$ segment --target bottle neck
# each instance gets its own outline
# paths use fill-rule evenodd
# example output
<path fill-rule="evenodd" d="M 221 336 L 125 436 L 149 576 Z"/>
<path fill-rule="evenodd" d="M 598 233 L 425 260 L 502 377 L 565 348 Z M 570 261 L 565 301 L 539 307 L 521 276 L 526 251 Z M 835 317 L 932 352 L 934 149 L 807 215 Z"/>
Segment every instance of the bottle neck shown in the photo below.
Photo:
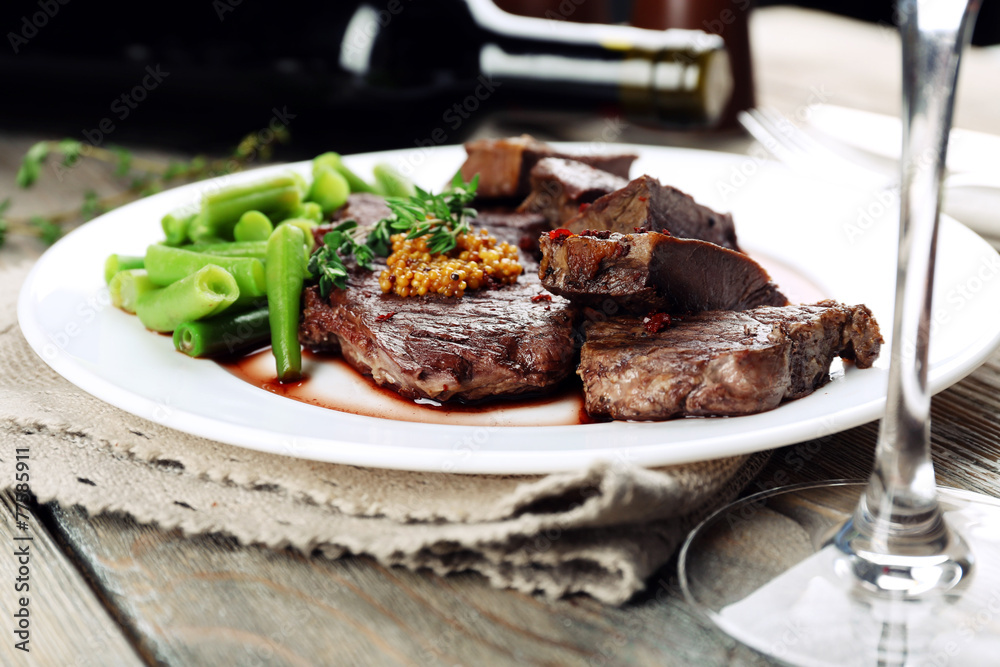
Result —
<path fill-rule="evenodd" d="M 648 30 L 625 26 L 571 23 L 564 20 L 549 20 L 519 16 L 502 11 L 490 0 L 464 0 L 483 38 L 478 55 L 480 71 L 489 79 L 541 96 L 564 97 L 615 103 L 629 116 L 652 119 L 678 125 L 702 124 L 711 125 L 717 120 L 731 95 L 733 86 L 727 54 L 721 37 L 694 30 Z"/>
<path fill-rule="evenodd" d="M 341 49 L 341 67 L 363 79 L 367 86 L 413 97 L 427 96 L 460 97 L 469 94 L 497 96 L 495 103 L 543 109 L 594 110 L 613 109 L 629 117 L 653 120 L 672 125 L 711 125 L 718 117 L 733 91 L 728 59 L 720 37 L 696 31 L 671 30 L 661 31 L 606 25 L 587 25 L 512 15 L 499 9 L 489 0 L 436 0 L 427 4 L 416 1 L 402 5 L 397 15 L 381 14 L 370 5 L 362 4 L 349 23 Z"/>

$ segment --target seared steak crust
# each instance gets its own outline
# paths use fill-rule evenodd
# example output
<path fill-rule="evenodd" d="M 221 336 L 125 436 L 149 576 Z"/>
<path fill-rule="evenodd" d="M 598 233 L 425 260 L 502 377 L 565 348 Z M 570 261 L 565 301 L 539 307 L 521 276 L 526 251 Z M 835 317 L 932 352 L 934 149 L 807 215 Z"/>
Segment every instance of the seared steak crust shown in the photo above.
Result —
<path fill-rule="evenodd" d="M 771 281 L 766 271 L 747 255 L 700 240 L 675 238 L 659 232 L 624 234 L 604 231 L 571 236 L 543 235 L 539 241 L 543 256 L 539 268 L 539 278 L 546 289 L 579 304 L 607 309 L 609 302 L 628 312 L 637 313 L 656 311 L 682 313 L 712 310 L 743 310 L 763 305 L 781 306 L 789 302 Z"/>
<path fill-rule="evenodd" d="M 544 157 L 559 157 L 580 162 L 627 179 L 629 170 L 637 156 L 633 154 L 613 155 L 576 155 L 564 153 L 527 135 L 517 137 L 498 139 L 482 139 L 466 143 L 465 148 L 468 156 L 461 168 L 462 176 L 467 182 L 478 173 L 480 178 L 477 194 L 479 198 L 514 198 L 523 199 L 530 191 L 530 171 Z"/>
<path fill-rule="evenodd" d="M 565 228 L 577 233 L 586 230 L 607 230 L 628 233 L 641 229 L 666 232 L 676 237 L 704 240 L 739 252 L 733 220 L 730 214 L 718 213 L 707 207 L 696 203 L 692 197 L 675 188 L 663 185 L 655 178 L 645 175 L 628 183 L 625 187 L 598 198 L 593 204 L 565 223 Z"/>
<path fill-rule="evenodd" d="M 375 382 L 411 398 L 428 398 L 440 401 L 457 399 L 472 400 L 545 391 L 555 386 L 573 371 L 576 354 L 573 335 L 577 309 L 558 296 L 548 300 L 531 300 L 544 290 L 532 275 L 519 277 L 518 283 L 495 290 L 468 293 L 460 299 L 434 296 L 403 298 L 382 293 L 377 283 L 378 268 L 373 272 L 353 270 L 346 290 L 334 290 L 325 302 L 313 286 L 305 291 L 300 341 L 311 349 L 340 350 L 345 360 L 360 372 L 371 376 Z"/>
<path fill-rule="evenodd" d="M 531 192 L 517 210 L 523 212 L 536 212 L 545 216 L 552 228 L 561 227 L 580 212 L 581 206 L 590 204 L 598 198 L 626 186 L 626 179 L 592 167 L 581 162 L 557 158 L 544 158 L 537 163 L 530 173 Z"/>
<path fill-rule="evenodd" d="M 751 414 L 776 408 L 782 400 L 801 398 L 827 382 L 830 364 L 836 355 L 853 360 L 859 368 L 868 368 L 878 355 L 882 340 L 877 324 L 865 306 L 845 306 L 829 300 L 809 306 L 763 307 L 743 312 L 713 311 L 688 317 L 657 333 L 649 332 L 640 318 L 620 318 L 587 323 L 578 372 L 584 383 L 586 409 L 590 416 L 637 420 L 662 420 L 683 416 L 731 416 Z"/>

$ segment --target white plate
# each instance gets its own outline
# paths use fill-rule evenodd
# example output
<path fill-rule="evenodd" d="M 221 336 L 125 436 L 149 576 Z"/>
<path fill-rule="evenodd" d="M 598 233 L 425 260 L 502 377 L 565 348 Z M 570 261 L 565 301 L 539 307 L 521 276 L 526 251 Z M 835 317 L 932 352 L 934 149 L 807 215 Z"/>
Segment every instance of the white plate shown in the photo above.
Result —
<path fill-rule="evenodd" d="M 542 473 L 577 468 L 599 458 L 650 466 L 692 461 L 756 451 L 831 434 L 878 418 L 884 405 L 889 347 L 873 369 L 860 371 L 850 366 L 813 395 L 762 414 L 728 419 L 685 419 L 661 423 L 612 423 L 552 426 L 503 426 L 526 418 L 485 412 L 478 424 L 430 424 L 347 414 L 291 400 L 247 384 L 213 362 L 188 358 L 172 350 L 171 339 L 146 332 L 135 318 L 110 307 L 102 276 L 104 259 L 109 253 L 142 254 L 147 245 L 162 238 L 158 222 L 165 212 L 195 201 L 204 190 L 258 178 L 290 168 L 278 166 L 178 188 L 111 212 L 69 234 L 42 256 L 23 286 L 18 307 L 20 324 L 31 346 L 56 372 L 86 391 L 126 411 L 179 430 L 244 447 L 315 460 L 400 469 L 473 473 Z M 876 195 L 843 191 L 796 177 L 782 167 L 743 156 L 656 147 L 577 145 L 575 150 L 635 151 L 641 155 L 632 173 L 649 173 L 694 195 L 700 202 L 734 213 L 743 248 L 794 269 L 830 297 L 852 304 L 868 303 L 886 330 L 891 324 L 897 217 L 894 202 L 881 202 Z M 972 372 L 1000 342 L 1000 257 L 987 243 L 958 223 L 945 218 L 941 229 L 930 379 L 937 392 Z M 379 161 L 394 162 L 406 172 L 416 168 L 416 180 L 424 187 L 438 189 L 454 172 L 465 155 L 459 146 L 352 156 L 347 163 L 364 175 Z M 530 408 L 527 417 L 537 424 L 558 419 L 557 407 Z M 310 368 L 334 383 L 337 369 Z M 307 162 L 290 167 L 307 172 Z"/>

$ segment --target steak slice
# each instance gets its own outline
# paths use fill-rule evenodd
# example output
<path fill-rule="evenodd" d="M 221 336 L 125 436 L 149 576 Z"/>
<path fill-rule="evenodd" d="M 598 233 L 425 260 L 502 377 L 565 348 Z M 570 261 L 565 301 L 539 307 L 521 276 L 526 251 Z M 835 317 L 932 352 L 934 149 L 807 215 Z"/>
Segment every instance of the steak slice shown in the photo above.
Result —
<path fill-rule="evenodd" d="M 578 372 L 584 383 L 586 410 L 593 417 L 640 420 L 662 420 L 683 416 L 731 416 L 751 414 L 776 408 L 782 400 L 795 399 L 809 394 L 828 380 L 830 363 L 836 355 L 853 360 L 859 368 L 867 368 L 877 359 L 882 341 L 877 324 L 866 306 L 846 306 L 830 300 L 809 306 L 763 307 L 743 312 L 715 311 L 688 317 L 661 332 L 651 333 L 641 319 L 623 318 L 587 323 Z"/>
<path fill-rule="evenodd" d="M 734 224 L 731 215 L 716 212 L 709 208 L 696 203 L 692 197 L 675 188 L 663 185 L 655 178 L 645 175 L 630 182 L 623 188 L 598 198 L 593 204 L 565 223 L 565 228 L 577 233 L 586 230 L 609 230 L 628 234 L 638 229 L 667 232 L 675 237 L 698 239 L 739 251 Z"/>
<path fill-rule="evenodd" d="M 783 306 L 789 302 L 771 281 L 766 271 L 749 256 L 700 240 L 676 238 L 659 232 L 623 234 L 605 231 L 576 235 L 561 235 L 557 232 L 541 236 L 540 245 L 543 254 L 539 269 L 539 278 L 547 290 L 580 304 L 602 309 L 606 314 L 614 314 L 619 308 L 632 313 L 659 311 L 678 314 L 711 310 L 744 310 L 762 305 Z M 615 304 L 609 313 L 609 303 Z"/>
<path fill-rule="evenodd" d="M 493 397 L 543 392 L 554 387 L 573 372 L 576 353 L 574 342 L 575 307 L 563 299 L 533 300 L 543 289 L 533 276 L 523 276 L 514 284 L 490 291 L 470 292 L 458 299 L 434 295 L 404 298 L 382 292 L 378 284 L 379 266 L 374 272 L 352 269 L 346 290 L 333 290 L 328 300 L 322 299 L 316 286 L 305 289 L 303 314 L 299 335 L 301 344 L 316 350 L 340 350 L 345 360 L 358 371 L 371 376 L 375 382 L 410 398 L 478 400 Z"/>
<path fill-rule="evenodd" d="M 566 222 L 580 213 L 582 206 L 588 205 L 600 197 L 627 186 L 626 179 L 592 167 L 581 162 L 557 158 L 542 158 L 530 171 L 531 192 L 517 210 L 524 212 L 537 212 L 545 216 L 552 228 L 562 227 Z"/>
<path fill-rule="evenodd" d="M 478 198 L 512 198 L 523 199 L 530 191 L 530 171 L 544 157 L 558 157 L 581 162 L 627 179 L 630 168 L 637 156 L 633 154 L 601 155 L 577 155 L 564 153 L 528 135 L 517 137 L 498 139 L 482 139 L 466 143 L 465 148 L 468 156 L 461 168 L 462 179 L 468 181 L 478 173 L 480 178 L 477 194 Z"/>

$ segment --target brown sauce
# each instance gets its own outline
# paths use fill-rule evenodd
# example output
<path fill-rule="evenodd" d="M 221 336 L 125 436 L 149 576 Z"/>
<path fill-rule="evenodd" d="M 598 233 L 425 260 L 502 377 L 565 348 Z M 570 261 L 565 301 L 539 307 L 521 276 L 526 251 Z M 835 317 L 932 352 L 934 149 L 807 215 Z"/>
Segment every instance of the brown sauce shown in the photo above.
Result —
<path fill-rule="evenodd" d="M 239 358 L 216 360 L 220 365 L 235 376 L 263 390 L 300 402 L 346 413 L 404 421 L 441 424 L 530 426 L 583 424 L 595 422 L 584 410 L 582 387 L 575 377 L 557 387 L 552 393 L 527 397 L 516 397 L 471 403 L 451 402 L 437 405 L 429 401 L 416 401 L 403 397 L 391 389 L 379 386 L 370 378 L 355 371 L 338 355 L 303 352 L 304 380 L 291 383 L 277 382 L 269 347 Z M 316 381 L 321 370 L 325 381 Z"/>
<path fill-rule="evenodd" d="M 303 380 L 292 383 L 277 382 L 270 348 L 265 348 L 242 357 L 216 360 L 220 365 L 235 376 L 263 390 L 300 402 L 345 413 L 419 423 L 494 426 L 537 426 L 587 424 L 596 422 L 585 412 L 582 387 L 575 374 L 547 395 L 492 400 L 475 403 L 452 402 L 439 404 L 405 398 L 391 389 L 379 386 L 370 378 L 355 371 L 338 355 L 303 352 Z M 762 265 L 792 303 L 812 303 L 827 298 L 822 289 L 790 267 L 772 258 L 755 253 L 754 258 Z"/>

